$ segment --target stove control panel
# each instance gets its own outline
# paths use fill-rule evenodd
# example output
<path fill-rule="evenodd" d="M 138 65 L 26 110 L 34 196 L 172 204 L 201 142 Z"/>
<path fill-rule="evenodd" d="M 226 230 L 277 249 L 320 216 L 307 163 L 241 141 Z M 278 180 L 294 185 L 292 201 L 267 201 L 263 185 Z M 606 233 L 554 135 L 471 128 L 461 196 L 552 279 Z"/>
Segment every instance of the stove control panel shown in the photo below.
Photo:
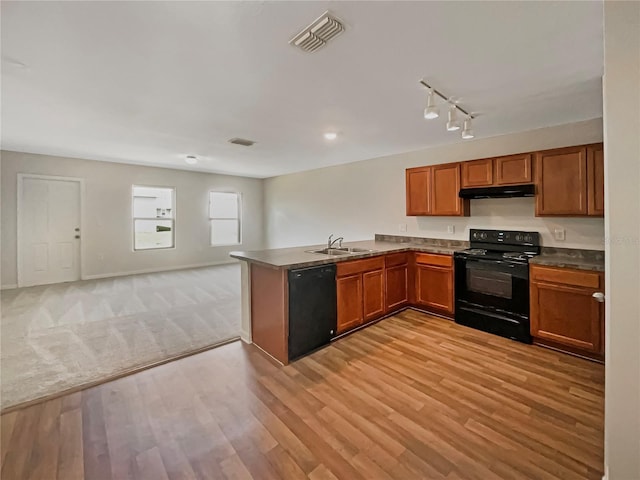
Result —
<path fill-rule="evenodd" d="M 509 231 L 497 230 L 486 230 L 470 229 L 470 238 L 471 242 L 479 242 L 491 244 L 503 244 L 529 246 L 540 246 L 540 236 L 538 232 Z"/>

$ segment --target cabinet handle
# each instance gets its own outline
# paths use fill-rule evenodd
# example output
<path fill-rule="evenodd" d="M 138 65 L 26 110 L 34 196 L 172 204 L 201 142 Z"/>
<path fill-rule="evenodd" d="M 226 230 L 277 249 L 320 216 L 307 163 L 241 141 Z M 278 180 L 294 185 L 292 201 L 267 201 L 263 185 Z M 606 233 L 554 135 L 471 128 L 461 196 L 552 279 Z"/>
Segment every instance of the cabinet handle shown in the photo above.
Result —
<path fill-rule="evenodd" d="M 605 301 L 605 297 L 604 293 L 600 292 L 596 292 L 592 294 L 592 297 L 596 299 L 598 302 L 602 303 Z"/>

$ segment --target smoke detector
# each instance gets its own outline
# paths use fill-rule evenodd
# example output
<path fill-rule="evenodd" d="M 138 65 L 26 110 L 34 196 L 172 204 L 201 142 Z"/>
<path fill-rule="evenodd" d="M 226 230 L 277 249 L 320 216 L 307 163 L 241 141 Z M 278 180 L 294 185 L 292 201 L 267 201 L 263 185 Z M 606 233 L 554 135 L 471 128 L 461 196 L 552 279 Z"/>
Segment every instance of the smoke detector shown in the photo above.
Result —
<path fill-rule="evenodd" d="M 326 43 L 344 31 L 345 27 L 341 21 L 327 11 L 312 23 L 292 38 L 289 42 L 292 45 L 297 47 L 306 52 L 312 52 L 317 50 L 326 45 Z"/>
<path fill-rule="evenodd" d="M 247 139 L 239 138 L 236 137 L 229 140 L 228 139 L 229 143 L 230 143 L 247 147 L 251 146 L 256 142 Z"/>

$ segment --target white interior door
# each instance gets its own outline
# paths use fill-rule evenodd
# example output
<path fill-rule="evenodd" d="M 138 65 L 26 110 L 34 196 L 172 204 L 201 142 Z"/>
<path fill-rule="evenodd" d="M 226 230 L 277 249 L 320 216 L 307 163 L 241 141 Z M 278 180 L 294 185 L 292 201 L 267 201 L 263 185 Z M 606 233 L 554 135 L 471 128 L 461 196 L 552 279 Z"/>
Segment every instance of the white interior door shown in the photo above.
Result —
<path fill-rule="evenodd" d="M 19 286 L 29 286 L 80 280 L 80 182 L 75 180 L 50 179 L 42 177 L 21 176 L 18 181 L 21 182 L 18 216 L 19 227 L 19 259 Z"/>

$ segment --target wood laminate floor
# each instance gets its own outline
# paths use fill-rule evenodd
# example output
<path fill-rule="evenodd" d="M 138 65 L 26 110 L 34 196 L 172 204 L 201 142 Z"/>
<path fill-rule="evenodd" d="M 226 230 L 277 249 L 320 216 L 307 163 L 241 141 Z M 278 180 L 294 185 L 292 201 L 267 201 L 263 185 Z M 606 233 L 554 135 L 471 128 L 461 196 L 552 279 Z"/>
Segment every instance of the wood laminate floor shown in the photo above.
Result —
<path fill-rule="evenodd" d="M 549 350 L 510 341 L 408 310 L 339 341 L 286 367 L 276 366 L 254 347 L 238 342 L 2 416 L 2 479 L 200 479 L 404 479 L 601 479 L 603 466 L 603 366 Z"/>

